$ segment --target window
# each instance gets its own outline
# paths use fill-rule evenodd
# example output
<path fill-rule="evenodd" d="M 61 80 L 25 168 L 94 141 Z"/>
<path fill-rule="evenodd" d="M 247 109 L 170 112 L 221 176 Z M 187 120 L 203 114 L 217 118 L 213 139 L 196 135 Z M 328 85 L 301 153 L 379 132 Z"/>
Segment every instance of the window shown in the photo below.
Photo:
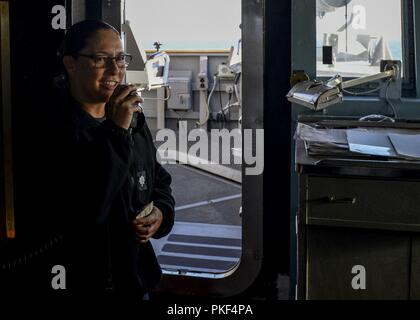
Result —
<path fill-rule="evenodd" d="M 316 36 L 317 46 L 317 77 L 328 77 L 338 74 L 344 77 L 357 77 L 374 74 L 380 72 L 380 60 L 401 60 L 403 64 L 403 70 L 406 62 L 403 58 L 404 45 L 403 38 L 403 0 L 317 0 L 317 32 Z M 323 64 L 322 60 L 323 46 L 332 46 L 332 64 Z"/>

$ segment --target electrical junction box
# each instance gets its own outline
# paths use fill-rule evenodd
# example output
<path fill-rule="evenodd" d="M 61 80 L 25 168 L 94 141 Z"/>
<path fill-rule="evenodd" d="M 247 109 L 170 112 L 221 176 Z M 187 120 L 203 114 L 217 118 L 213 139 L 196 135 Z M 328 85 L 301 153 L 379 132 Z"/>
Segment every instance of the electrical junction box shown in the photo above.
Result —
<path fill-rule="evenodd" d="M 222 79 L 230 80 L 235 78 L 236 75 L 233 69 L 232 69 L 227 65 L 224 63 L 218 65 L 217 74 L 218 77 Z"/>
<path fill-rule="evenodd" d="M 192 107 L 192 76 L 183 77 L 169 76 L 168 79 L 168 84 L 171 89 L 171 95 L 167 105 L 168 109 L 175 110 L 190 110 Z"/>

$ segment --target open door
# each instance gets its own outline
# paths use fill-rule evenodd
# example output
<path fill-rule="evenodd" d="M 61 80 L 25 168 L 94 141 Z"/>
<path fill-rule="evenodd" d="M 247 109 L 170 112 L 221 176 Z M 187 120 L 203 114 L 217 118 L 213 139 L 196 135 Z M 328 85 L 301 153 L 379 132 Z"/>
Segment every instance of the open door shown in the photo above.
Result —
<path fill-rule="evenodd" d="M 10 239 L 15 237 L 15 223 L 13 199 L 13 189 L 12 146 L 11 110 L 10 65 L 9 9 L 8 2 L 0 1 L 0 32 L 1 36 L 0 66 L 0 90 L 1 94 L 0 115 L 1 122 L 0 125 L 0 162 L 1 166 L 0 179 L 0 239 Z"/>

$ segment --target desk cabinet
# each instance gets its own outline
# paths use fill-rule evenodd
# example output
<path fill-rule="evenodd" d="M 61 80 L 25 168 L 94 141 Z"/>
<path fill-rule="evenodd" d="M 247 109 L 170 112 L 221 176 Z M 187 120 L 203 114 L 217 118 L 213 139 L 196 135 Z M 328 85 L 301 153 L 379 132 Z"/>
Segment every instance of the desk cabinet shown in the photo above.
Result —
<path fill-rule="evenodd" d="M 307 235 L 307 299 L 408 299 L 409 289 L 409 271 L 410 239 L 406 236 L 375 233 L 364 230 L 335 230 L 327 228 L 310 228 Z M 352 286 L 353 279 L 356 275 L 351 272 L 355 266 L 363 266 L 366 271 L 366 290 L 355 290 Z"/>
<path fill-rule="evenodd" d="M 299 182 L 299 206 L 297 214 L 298 267 L 297 276 L 297 297 L 301 299 L 420 299 L 420 161 L 407 161 L 394 157 L 388 158 L 349 152 L 343 146 L 342 136 L 347 134 L 347 129 L 362 128 L 367 132 L 394 132 L 416 134 L 420 134 L 420 122 L 370 123 L 348 118 L 305 116 L 299 118 L 299 124 L 303 124 L 296 140 L 295 159 Z M 322 129 L 338 129 L 344 131 L 336 131 Z M 367 146 L 371 146 L 370 142 L 366 139 Z"/>
<path fill-rule="evenodd" d="M 411 267 L 411 271 L 410 292 L 410 298 L 413 299 L 420 300 L 420 236 L 415 236 L 412 240 L 412 246 Z"/>
<path fill-rule="evenodd" d="M 304 183 L 307 191 L 306 206 L 306 223 L 355 227 L 369 227 L 383 229 L 420 231 L 420 182 L 377 179 L 337 178 L 317 176 L 308 176 Z"/>
<path fill-rule="evenodd" d="M 298 217 L 298 242 L 299 246 L 298 273 L 298 298 L 303 299 L 420 299 L 420 181 L 410 180 L 387 179 L 365 176 L 342 176 L 305 173 L 300 175 L 300 203 Z M 365 281 L 366 289 L 354 288 L 351 281 L 360 273 L 352 273 L 355 266 L 362 266 L 366 273 Z"/>

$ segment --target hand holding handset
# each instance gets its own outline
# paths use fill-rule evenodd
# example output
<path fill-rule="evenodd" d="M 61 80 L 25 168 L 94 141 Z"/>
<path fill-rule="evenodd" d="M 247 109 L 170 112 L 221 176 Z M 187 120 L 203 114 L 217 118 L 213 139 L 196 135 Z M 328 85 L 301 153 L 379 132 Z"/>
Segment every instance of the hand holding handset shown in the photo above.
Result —
<path fill-rule="evenodd" d="M 130 88 L 131 91 L 127 94 L 128 93 L 122 93 L 128 96 L 124 99 L 124 101 L 129 100 L 133 100 L 132 96 L 133 97 L 140 97 L 141 101 L 141 102 L 137 101 L 131 104 L 131 107 L 135 109 L 136 110 L 132 114 L 130 125 L 127 129 L 131 131 L 137 126 L 137 122 L 138 112 L 143 112 L 143 106 L 141 105 L 142 99 L 141 100 L 140 88 L 138 85 L 130 83 L 122 82 L 118 87 L 117 95 L 125 91 L 127 87 L 131 87 Z"/>
<path fill-rule="evenodd" d="M 106 106 L 106 117 L 114 122 L 118 126 L 131 131 L 131 129 L 135 127 L 137 119 L 133 120 L 133 115 L 139 112 L 142 112 L 143 110 L 140 104 L 143 100 L 140 95 L 138 91 L 140 90 L 138 85 L 128 84 L 120 84 L 114 91 L 108 102 Z"/>

